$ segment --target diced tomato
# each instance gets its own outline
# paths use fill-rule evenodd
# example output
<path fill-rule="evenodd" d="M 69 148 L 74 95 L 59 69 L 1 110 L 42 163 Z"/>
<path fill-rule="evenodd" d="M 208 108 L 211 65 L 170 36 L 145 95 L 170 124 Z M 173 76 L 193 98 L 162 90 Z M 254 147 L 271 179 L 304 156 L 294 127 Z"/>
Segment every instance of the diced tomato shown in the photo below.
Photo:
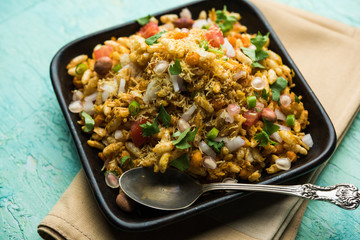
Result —
<path fill-rule="evenodd" d="M 224 44 L 224 40 L 222 32 L 220 28 L 216 25 L 212 26 L 206 31 L 205 36 L 206 39 L 212 47 L 219 48 L 220 46 L 220 44 Z"/>
<path fill-rule="evenodd" d="M 110 57 L 112 52 L 112 47 L 107 45 L 103 45 L 105 46 L 102 46 L 96 50 L 94 52 L 95 59 L 100 59 L 102 57 Z"/>
<path fill-rule="evenodd" d="M 147 137 L 143 137 L 142 129 L 140 125 L 144 124 L 148 121 L 145 119 L 141 119 L 132 123 L 131 128 L 131 134 L 133 142 L 137 148 L 138 147 L 140 146 L 148 139 Z"/>
<path fill-rule="evenodd" d="M 141 28 L 139 32 L 142 37 L 147 38 L 148 38 L 158 33 L 159 32 L 159 28 L 157 23 L 152 21 L 149 22 Z"/>
<path fill-rule="evenodd" d="M 260 119 L 261 114 L 262 113 L 255 110 L 251 110 L 249 111 L 244 113 L 243 115 L 246 119 L 246 121 L 242 124 L 245 126 L 249 127 L 253 125 Z"/>

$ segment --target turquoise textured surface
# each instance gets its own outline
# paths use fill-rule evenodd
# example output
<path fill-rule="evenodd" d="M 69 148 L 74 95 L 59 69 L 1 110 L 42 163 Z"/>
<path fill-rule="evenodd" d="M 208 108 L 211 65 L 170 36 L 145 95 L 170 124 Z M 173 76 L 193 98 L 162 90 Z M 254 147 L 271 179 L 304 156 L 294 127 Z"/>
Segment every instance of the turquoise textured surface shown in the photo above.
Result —
<path fill-rule="evenodd" d="M 0 134 L 0 239 L 39 239 L 36 230 L 38 223 L 45 217 L 68 186 L 81 167 L 80 161 L 73 141 L 61 112 L 51 85 L 49 74 L 49 64 L 55 53 L 68 42 L 84 35 L 155 12 L 179 5 L 177 0 L 139 1 L 112 0 L 96 1 L 75 0 L 71 1 L 30 0 L 0 1 L 0 99 L 1 103 L 0 110 L 1 115 Z M 360 239 L 359 211 L 346 211 L 327 203 L 310 201 L 298 233 L 297 239 Z M 348 181 L 360 187 L 358 174 L 360 154 L 360 115 L 358 115 L 335 154 L 318 179 L 317 184 L 325 186 Z M 289 0 L 276 0 L 360 28 L 360 2 L 355 0 L 338 1 L 334 0 L 305 0 L 301 1 Z M 182 0 L 181 5 L 192 1 Z"/>

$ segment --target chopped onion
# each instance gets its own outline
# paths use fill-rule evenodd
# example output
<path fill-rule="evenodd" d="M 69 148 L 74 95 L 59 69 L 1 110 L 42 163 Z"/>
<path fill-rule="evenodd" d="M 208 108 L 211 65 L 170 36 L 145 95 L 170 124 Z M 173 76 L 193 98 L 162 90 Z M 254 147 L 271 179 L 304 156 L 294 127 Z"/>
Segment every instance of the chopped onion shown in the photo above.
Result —
<path fill-rule="evenodd" d="M 283 141 L 279 134 L 279 132 L 274 132 L 271 136 L 270 134 L 270 138 L 271 138 L 280 143 Z"/>
<path fill-rule="evenodd" d="M 233 80 L 238 81 L 236 80 L 243 79 L 245 78 L 247 74 L 246 71 L 241 70 L 239 71 L 232 76 Z"/>
<path fill-rule="evenodd" d="M 123 136 L 122 130 L 116 130 L 114 134 L 114 138 L 118 140 L 118 139 L 122 139 L 124 135 Z"/>
<path fill-rule="evenodd" d="M 170 64 L 166 61 L 160 61 L 155 65 L 154 70 L 155 74 L 159 75 L 165 72 L 167 69 L 169 65 Z"/>
<path fill-rule="evenodd" d="M 313 140 L 311 136 L 311 134 L 306 134 L 302 139 L 303 143 L 307 145 L 309 148 L 313 147 Z"/>
<path fill-rule="evenodd" d="M 119 180 L 115 173 L 111 172 L 112 171 L 107 171 L 105 174 L 105 179 L 106 185 L 110 187 L 111 188 L 118 188 L 119 186 Z"/>
<path fill-rule="evenodd" d="M 199 147 L 201 151 L 214 159 L 216 158 L 216 153 L 203 141 L 201 141 L 199 145 Z"/>
<path fill-rule="evenodd" d="M 230 58 L 235 57 L 235 51 L 233 47 L 230 43 L 227 38 L 224 38 L 224 42 L 223 47 L 226 48 L 227 52 L 226 50 L 226 56 Z"/>
<path fill-rule="evenodd" d="M 262 111 L 264 108 L 264 104 L 258 101 L 256 101 L 256 107 L 254 107 L 260 111 Z"/>
<path fill-rule="evenodd" d="M 191 106 L 181 117 L 183 119 L 188 122 L 191 118 L 192 116 L 192 115 L 196 109 L 196 105 L 195 104 Z"/>
<path fill-rule="evenodd" d="M 184 119 L 180 118 L 177 124 L 179 131 L 182 132 L 189 128 L 190 128 L 190 124 L 186 121 Z"/>
<path fill-rule="evenodd" d="M 118 89 L 118 94 L 123 93 L 125 93 L 125 86 L 126 82 L 125 79 L 121 78 L 120 80 L 119 91 Z"/>
<path fill-rule="evenodd" d="M 232 123 L 234 122 L 234 117 L 227 112 L 229 111 L 224 110 L 220 116 L 227 122 Z"/>
<path fill-rule="evenodd" d="M 108 97 L 109 97 L 110 93 L 114 91 L 115 89 L 115 87 L 111 85 L 107 84 L 105 84 L 101 87 L 103 91 L 102 96 L 102 101 L 105 102 Z"/>
<path fill-rule="evenodd" d="M 78 90 L 75 90 L 73 93 L 72 99 L 73 101 L 80 100 L 84 97 L 82 96 L 84 96 L 82 92 Z"/>
<path fill-rule="evenodd" d="M 228 148 L 230 153 L 234 151 L 235 151 L 241 147 L 245 144 L 245 140 L 244 140 L 239 136 L 235 137 L 234 139 L 228 140 L 225 142 L 226 147 Z"/>
<path fill-rule="evenodd" d="M 286 121 L 286 117 L 285 114 L 282 113 L 279 109 L 275 109 L 275 113 L 277 117 L 278 120 Z"/>
<path fill-rule="evenodd" d="M 241 108 L 236 104 L 232 103 L 233 104 L 229 104 L 227 108 L 227 112 L 232 116 L 234 116 L 240 113 Z"/>
<path fill-rule="evenodd" d="M 86 96 L 84 99 L 84 101 L 90 101 L 94 102 L 96 100 L 98 92 L 96 91 L 90 95 Z"/>
<path fill-rule="evenodd" d="M 278 168 L 282 170 L 289 170 L 291 166 L 291 162 L 289 158 L 279 158 L 275 160 L 275 163 Z"/>
<path fill-rule="evenodd" d="M 205 156 L 203 160 L 202 165 L 206 168 L 212 169 L 216 169 L 217 165 L 215 159 L 210 156 Z"/>
<path fill-rule="evenodd" d="M 173 85 L 174 89 L 174 92 L 178 92 L 180 91 L 179 84 L 177 80 L 178 79 L 178 75 L 170 75 Z"/>
<path fill-rule="evenodd" d="M 221 182 L 226 183 L 236 183 L 239 181 L 237 179 L 231 178 L 230 177 L 223 179 L 223 181 Z"/>
<path fill-rule="evenodd" d="M 69 112 L 76 113 L 80 113 L 83 109 L 83 105 L 81 101 L 80 100 L 76 100 L 76 101 L 71 102 L 68 107 L 68 109 L 71 111 Z"/>
<path fill-rule="evenodd" d="M 213 139 L 215 142 L 219 142 L 223 141 L 226 142 L 230 140 L 226 137 L 217 137 Z"/>
<path fill-rule="evenodd" d="M 200 28 L 200 29 L 205 25 L 209 24 L 209 22 L 207 20 L 203 19 L 198 19 L 200 20 L 196 20 L 193 25 L 192 28 Z"/>
<path fill-rule="evenodd" d="M 148 104 L 155 99 L 157 95 L 156 94 L 159 89 L 159 87 L 157 85 L 157 81 L 154 79 L 148 84 L 147 89 L 144 95 L 143 102 L 144 100 L 144 103 Z"/>
<path fill-rule="evenodd" d="M 260 77 L 255 77 L 251 83 L 252 87 L 257 90 L 261 90 L 264 89 L 265 85 L 265 81 Z"/>
<path fill-rule="evenodd" d="M 189 9 L 188 8 L 184 8 L 180 13 L 180 18 L 182 18 L 191 19 L 192 17 L 192 15 Z"/>
<path fill-rule="evenodd" d="M 280 97 L 280 104 L 285 107 L 288 107 L 291 103 L 292 102 L 291 97 L 287 94 L 282 94 Z"/>
<path fill-rule="evenodd" d="M 281 128 L 279 130 L 289 131 L 292 129 L 288 127 L 283 125 L 277 124 L 275 122 L 275 125 L 277 125 Z"/>
<path fill-rule="evenodd" d="M 83 110 L 90 115 L 93 115 L 95 113 L 93 109 L 94 105 L 95 104 L 91 101 L 85 101 L 84 104 L 84 108 Z"/>

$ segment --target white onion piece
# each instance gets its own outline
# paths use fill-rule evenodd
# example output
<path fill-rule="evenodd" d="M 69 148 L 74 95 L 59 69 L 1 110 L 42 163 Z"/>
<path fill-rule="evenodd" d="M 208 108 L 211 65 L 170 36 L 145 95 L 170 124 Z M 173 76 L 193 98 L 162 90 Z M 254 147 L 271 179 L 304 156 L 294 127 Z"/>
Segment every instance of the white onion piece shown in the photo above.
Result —
<path fill-rule="evenodd" d="M 83 110 L 90 115 L 93 115 L 95 113 L 93 109 L 94 105 L 95 104 L 91 101 L 85 101 L 84 104 L 84 108 Z"/>
<path fill-rule="evenodd" d="M 90 101 L 94 102 L 96 100 L 98 92 L 96 91 L 90 95 L 86 96 L 84 99 L 84 101 Z"/>
<path fill-rule="evenodd" d="M 265 81 L 260 77 L 255 77 L 251 83 L 252 87 L 257 90 L 261 90 L 264 89 L 265 85 Z"/>
<path fill-rule="evenodd" d="M 155 74 L 159 75 L 165 72 L 167 69 L 169 65 L 170 64 L 166 61 L 160 61 L 155 65 L 154 70 Z"/>
<path fill-rule="evenodd" d="M 80 113 L 83 109 L 83 105 L 81 101 L 79 100 L 75 101 L 74 101 L 69 104 L 68 109 L 71 111 L 69 112 L 76 113 Z"/>
<path fill-rule="evenodd" d="M 105 102 L 109 96 L 111 92 L 113 92 L 115 89 L 115 87 L 111 85 L 107 84 L 104 84 L 102 87 L 103 92 L 102 95 L 102 101 Z"/>
<path fill-rule="evenodd" d="M 180 91 L 184 91 L 187 89 L 185 88 L 183 83 L 184 79 L 179 76 L 178 75 L 177 80 L 179 87 Z"/>
<path fill-rule="evenodd" d="M 256 107 L 255 108 L 261 111 L 264 109 L 264 104 L 258 101 L 256 101 Z"/>
<path fill-rule="evenodd" d="M 191 118 L 192 116 L 192 115 L 196 109 L 196 105 L 193 105 L 186 111 L 185 112 L 181 117 L 183 119 L 188 122 Z"/>
<path fill-rule="evenodd" d="M 243 70 L 239 71 L 232 76 L 233 80 L 238 81 L 236 80 L 243 79 L 245 78 L 247 74 L 246 71 L 241 71 Z"/>
<path fill-rule="evenodd" d="M 226 122 L 231 123 L 235 122 L 234 121 L 234 117 L 227 112 L 229 111 L 223 111 L 221 115 L 221 119 L 222 117 Z"/>
<path fill-rule="evenodd" d="M 159 90 L 157 86 L 157 81 L 155 80 L 153 80 L 148 84 L 147 89 L 144 95 L 143 102 L 144 100 L 144 103 L 148 104 L 155 99 L 156 99 L 156 94 L 158 90 Z"/>
<path fill-rule="evenodd" d="M 189 128 L 190 128 L 190 124 L 186 121 L 184 119 L 180 118 L 177 124 L 179 131 L 182 132 Z"/>
<path fill-rule="evenodd" d="M 285 114 L 282 113 L 279 109 L 275 109 L 275 113 L 277 117 L 278 120 L 286 121 L 286 117 Z"/>
<path fill-rule="evenodd" d="M 227 112 L 232 116 L 234 116 L 240 113 L 241 108 L 236 104 L 232 103 L 233 104 L 229 104 L 227 108 Z"/>
<path fill-rule="evenodd" d="M 119 186 L 119 182 L 118 178 L 113 172 L 107 171 L 105 174 L 105 179 L 106 185 L 110 187 L 111 188 L 118 188 Z"/>
<path fill-rule="evenodd" d="M 213 139 L 215 142 L 219 142 L 223 141 L 226 142 L 230 140 L 226 137 L 217 137 Z"/>
<path fill-rule="evenodd" d="M 309 148 L 313 147 L 313 140 L 311 136 L 311 134 L 306 134 L 302 139 L 303 143 L 306 144 Z"/>
<path fill-rule="evenodd" d="M 288 127 L 283 125 L 277 124 L 275 122 L 275 125 L 277 125 L 281 128 L 279 130 L 289 131 L 292 129 Z"/>
<path fill-rule="evenodd" d="M 224 42 L 223 47 L 226 48 L 227 52 L 226 50 L 226 56 L 230 58 L 235 57 L 235 51 L 233 47 L 230 43 L 227 38 L 224 38 Z"/>
<path fill-rule="evenodd" d="M 186 8 L 182 9 L 182 10 L 179 15 L 180 15 L 180 19 L 181 18 L 191 19 L 192 17 L 192 15 L 189 9 L 187 8 Z"/>
<path fill-rule="evenodd" d="M 285 107 L 288 107 L 291 103 L 292 102 L 291 97 L 287 94 L 282 94 L 280 97 L 280 104 Z"/>
<path fill-rule="evenodd" d="M 231 178 L 230 177 L 223 179 L 223 181 L 221 182 L 226 183 L 236 183 L 239 181 L 237 179 Z"/>
<path fill-rule="evenodd" d="M 207 155 L 213 158 L 214 160 L 216 157 L 216 153 L 203 141 L 201 141 L 199 145 L 200 150 Z"/>
<path fill-rule="evenodd" d="M 78 90 L 75 90 L 73 93 L 72 100 L 74 101 L 81 100 L 83 97 L 84 96 L 82 92 Z"/>
<path fill-rule="evenodd" d="M 274 132 L 271 136 L 270 134 L 270 138 L 275 140 L 276 141 L 280 143 L 283 141 L 279 134 L 279 132 Z"/>
<path fill-rule="evenodd" d="M 210 156 L 205 156 L 203 160 L 202 165 L 206 168 L 212 169 L 216 169 L 217 165 L 215 159 Z"/>
<path fill-rule="evenodd" d="M 179 75 L 170 75 L 173 85 L 174 89 L 174 92 L 179 92 L 180 90 L 179 85 L 177 80 L 178 76 Z"/>
<path fill-rule="evenodd" d="M 208 24 L 208 21 L 204 19 L 198 19 L 200 20 L 196 20 L 193 25 L 192 28 L 200 28 L 200 30 L 203 26 Z"/>
<path fill-rule="evenodd" d="M 291 162 L 289 158 L 279 158 L 275 160 L 275 163 L 278 168 L 282 170 L 289 170 L 291 166 Z"/>
<path fill-rule="evenodd" d="M 123 93 L 125 93 L 125 88 L 126 80 L 122 78 L 121 77 L 119 87 L 118 94 Z"/>
<path fill-rule="evenodd" d="M 229 140 L 225 142 L 226 147 L 228 148 L 230 153 L 238 149 L 244 145 L 245 144 L 245 140 L 244 140 L 239 136 L 238 136 L 233 139 Z"/>
<path fill-rule="evenodd" d="M 118 140 L 118 139 L 122 139 L 124 135 L 123 136 L 122 130 L 116 130 L 114 134 L 114 138 Z"/>

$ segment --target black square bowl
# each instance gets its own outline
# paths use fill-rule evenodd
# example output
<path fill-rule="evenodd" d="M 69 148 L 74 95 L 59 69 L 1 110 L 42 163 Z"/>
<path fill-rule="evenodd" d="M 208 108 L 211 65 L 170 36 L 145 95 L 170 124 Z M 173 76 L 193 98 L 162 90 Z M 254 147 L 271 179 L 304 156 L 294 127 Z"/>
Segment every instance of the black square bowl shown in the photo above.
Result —
<path fill-rule="evenodd" d="M 163 211 L 147 208 L 139 205 L 135 213 L 124 213 L 116 205 L 115 200 L 118 193 L 118 189 L 111 189 L 105 185 L 104 176 L 101 170 L 103 163 L 97 156 L 97 151 L 87 145 L 88 135 L 84 134 L 76 122 L 79 118 L 77 114 L 73 114 L 68 111 L 68 106 L 71 101 L 73 88 L 72 77 L 67 74 L 66 65 L 73 58 L 81 54 L 86 54 L 90 56 L 95 45 L 113 37 L 128 36 L 138 31 L 140 26 L 137 22 L 133 21 L 88 35 L 71 42 L 59 50 L 52 60 L 50 67 L 50 75 L 57 98 L 76 145 L 84 169 L 93 193 L 102 212 L 106 218 L 114 227 L 128 231 L 142 231 L 156 229 L 187 218 L 209 209 L 246 196 L 244 192 L 227 193 L 215 192 L 200 197 L 191 207 L 176 211 Z M 201 10 L 222 9 L 225 4 L 230 11 L 241 13 L 242 18 L 241 23 L 248 27 L 248 33 L 255 33 L 259 31 L 263 33 L 270 32 L 270 44 L 269 48 L 280 55 L 287 66 L 294 70 L 296 76 L 293 80 L 296 85 L 293 92 L 303 96 L 304 107 L 309 111 L 309 119 L 311 123 L 306 130 L 312 137 L 315 144 L 306 156 L 299 158 L 290 170 L 263 176 L 259 184 L 277 184 L 302 175 L 316 168 L 323 163 L 330 157 L 336 146 L 336 134 L 333 126 L 328 116 L 313 92 L 310 88 L 280 41 L 276 34 L 262 14 L 253 4 L 245 0 L 215 0 L 211 1 L 199 1 L 153 15 L 158 18 L 163 14 L 174 13 L 179 14 L 182 8 L 187 7 L 197 17 Z"/>

